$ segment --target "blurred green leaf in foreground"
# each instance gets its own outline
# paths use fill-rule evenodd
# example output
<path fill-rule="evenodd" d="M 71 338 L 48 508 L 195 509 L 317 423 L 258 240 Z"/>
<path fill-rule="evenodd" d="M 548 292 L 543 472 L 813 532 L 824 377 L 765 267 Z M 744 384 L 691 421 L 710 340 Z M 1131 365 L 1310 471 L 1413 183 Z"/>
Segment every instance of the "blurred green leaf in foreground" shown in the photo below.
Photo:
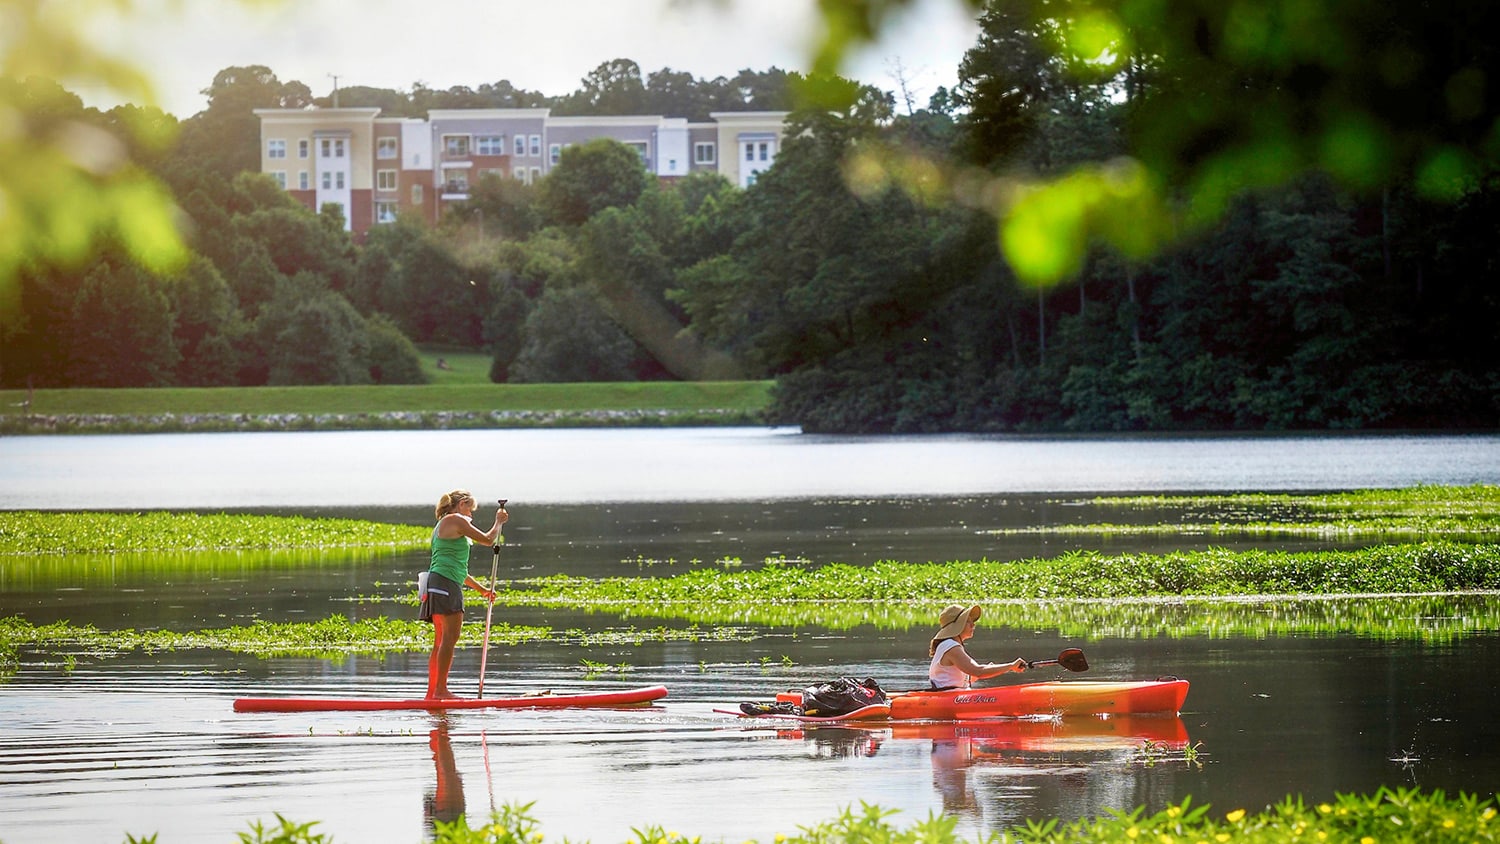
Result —
<path fill-rule="evenodd" d="M 181 268 L 189 255 L 178 227 L 176 207 L 167 189 L 131 161 L 129 144 L 160 148 L 171 143 L 176 121 L 147 119 L 144 109 L 125 106 L 112 112 L 115 125 L 76 119 L 80 104 L 62 85 L 114 94 L 123 101 L 150 105 L 155 99 L 149 80 L 132 63 L 107 55 L 87 40 L 85 24 L 98 14 L 126 16 L 135 9 L 131 0 L 0 0 L 0 330 L 5 330 L 18 311 L 17 273 L 30 262 L 67 267 L 81 266 L 102 242 L 111 241 L 148 270 L 163 272 Z"/>
<path fill-rule="evenodd" d="M 1091 244 L 1105 243 L 1130 259 L 1144 257 L 1220 219 L 1235 195 L 1288 182 L 1307 172 L 1324 172 L 1350 190 L 1374 194 L 1401 185 L 1430 200 L 1456 201 L 1493 178 L 1500 156 L 1500 77 L 1496 64 L 1500 4 L 1478 0 L 1395 3 L 1369 0 L 939 0 L 964 5 L 980 17 L 980 45 L 968 52 L 952 99 L 969 109 L 961 118 L 979 135 L 1028 107 L 1035 118 L 1078 101 L 1080 88 L 1092 89 L 1095 102 L 1120 111 L 1126 148 L 1117 156 L 1048 167 L 995 158 L 934 166 L 911 162 L 919 153 L 892 149 L 864 151 L 891 184 L 928 198 L 939 180 L 949 198 L 995 213 L 1001 249 L 1021 281 L 1044 286 L 1065 280 L 1080 268 Z M 926 0 L 819 0 L 825 29 L 812 62 L 816 71 L 836 72 L 848 55 L 899 23 L 900 13 Z M 1024 56 L 1026 45 L 1039 46 L 1038 55 Z M 870 174 L 868 162 L 850 171 Z"/>

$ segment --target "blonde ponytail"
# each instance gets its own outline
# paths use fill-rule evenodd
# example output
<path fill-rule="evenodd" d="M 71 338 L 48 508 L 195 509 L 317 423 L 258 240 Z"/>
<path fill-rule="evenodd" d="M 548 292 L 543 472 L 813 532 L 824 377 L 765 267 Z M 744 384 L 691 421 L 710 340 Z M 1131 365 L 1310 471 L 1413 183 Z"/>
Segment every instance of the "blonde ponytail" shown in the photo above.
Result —
<path fill-rule="evenodd" d="M 455 511 L 463 501 L 473 499 L 469 490 L 457 489 L 442 496 L 435 508 L 435 516 L 439 521 L 445 516 Z"/>

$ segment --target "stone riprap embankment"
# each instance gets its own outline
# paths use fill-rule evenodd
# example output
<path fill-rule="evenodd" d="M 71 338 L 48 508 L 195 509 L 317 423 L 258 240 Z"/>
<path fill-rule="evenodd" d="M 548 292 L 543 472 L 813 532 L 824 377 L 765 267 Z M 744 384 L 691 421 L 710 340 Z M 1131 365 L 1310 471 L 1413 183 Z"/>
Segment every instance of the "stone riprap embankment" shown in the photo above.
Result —
<path fill-rule="evenodd" d="M 564 427 L 656 427 L 763 424 L 757 413 L 731 410 L 706 410 L 629 409 L 623 410 L 577 410 L 447 411 L 332 414 L 292 413 L 258 415 L 170 413 L 143 415 L 70 414 L 50 415 L 29 414 L 0 416 L 0 434 L 48 434 L 270 431 L 415 430 Z"/>

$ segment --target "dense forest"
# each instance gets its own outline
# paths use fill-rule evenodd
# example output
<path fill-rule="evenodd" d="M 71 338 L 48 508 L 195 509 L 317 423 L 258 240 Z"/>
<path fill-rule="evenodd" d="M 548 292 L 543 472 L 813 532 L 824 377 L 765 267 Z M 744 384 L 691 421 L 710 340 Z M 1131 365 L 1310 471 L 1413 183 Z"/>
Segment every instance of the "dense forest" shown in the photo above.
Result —
<path fill-rule="evenodd" d="M 537 186 L 489 177 L 438 227 L 401 219 L 355 244 L 335 216 L 308 213 L 258 173 L 256 108 L 332 105 L 262 67 L 229 67 L 213 79 L 206 110 L 185 120 L 137 107 L 97 113 L 51 81 L 10 81 L 50 120 L 84 122 L 129 139 L 128 127 L 167 123 L 173 142 L 128 150 L 170 189 L 189 221 L 194 256 L 183 272 L 155 276 L 107 249 L 85 266 L 29 266 L 22 278 L 19 317 L 0 322 L 0 385 L 41 387 L 412 382 L 421 378 L 415 346 L 481 350 L 492 356 L 492 380 L 509 382 L 776 377 L 776 418 L 811 431 L 1074 431 L 1478 427 L 1500 424 L 1500 287 L 1496 283 L 1497 182 L 1489 172 L 1440 197 L 1400 178 L 1360 187 L 1316 170 L 1235 193 L 1209 222 L 1176 233 L 1171 248 L 1143 256 L 1096 243 L 1064 284 L 1041 287 L 1021 281 L 1004 255 L 992 208 L 923 194 L 921 179 L 890 177 L 906 161 L 950 172 L 1064 174 L 1085 163 L 1110 165 L 1140 142 L 1141 118 L 1173 83 L 1144 63 L 1096 74 L 1059 59 L 1041 22 L 994 2 L 951 90 L 939 89 L 924 107 L 855 81 L 771 70 L 706 81 L 668 69 L 647 75 L 624 58 L 603 64 L 573 93 L 556 98 L 498 83 L 444 91 L 341 88 L 339 106 L 377 105 L 391 115 L 421 115 L 429 108 L 550 107 L 558 114 L 655 113 L 701 119 L 709 110 L 792 110 L 786 141 L 774 167 L 747 191 L 705 174 L 670 183 L 649 178 L 632 152 L 608 141 L 573 147 Z"/>

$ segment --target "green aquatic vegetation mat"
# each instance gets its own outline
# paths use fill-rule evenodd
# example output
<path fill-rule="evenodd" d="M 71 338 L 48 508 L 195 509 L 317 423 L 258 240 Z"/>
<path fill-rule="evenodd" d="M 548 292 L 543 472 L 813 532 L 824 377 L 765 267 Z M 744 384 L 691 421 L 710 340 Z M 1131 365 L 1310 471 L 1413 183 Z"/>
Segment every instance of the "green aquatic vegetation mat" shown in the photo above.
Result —
<path fill-rule="evenodd" d="M 1423 514 L 1462 513 L 1497 515 L 1500 511 L 1500 486 L 1480 484 L 1465 486 L 1425 485 L 1392 489 L 1371 489 L 1326 493 L 1248 493 L 1221 495 L 1181 495 L 1102 497 L 1088 499 L 1089 503 L 1109 506 L 1136 507 L 1266 508 L 1271 507 L 1301 508 L 1311 512 L 1333 513 L 1350 511 Z"/>
<path fill-rule="evenodd" d="M 180 632 L 175 631 L 127 629 L 109 630 L 63 622 L 37 626 L 19 617 L 0 618 L 0 678 L 15 672 L 21 652 L 106 657 L 136 651 L 151 653 L 206 649 L 243 653 L 259 657 L 307 657 L 336 659 L 349 655 L 373 655 L 430 650 L 432 642 L 432 625 L 422 621 L 381 617 L 356 621 L 336 614 L 314 622 L 271 623 L 258 622 L 248 625 Z M 752 638 L 751 632 L 723 625 L 706 630 L 697 627 L 587 630 L 514 625 L 496 622 L 491 625 L 490 643 L 496 646 L 545 641 L 561 642 L 591 647 L 673 641 L 726 641 Z M 483 625 L 465 624 L 462 631 L 459 647 L 479 647 L 483 633 Z"/>
<path fill-rule="evenodd" d="M 208 584 L 230 580 L 248 581 L 278 568 L 324 567 L 365 562 L 372 558 L 401 552 L 397 547 L 373 548 L 309 548 L 208 551 L 125 552 L 94 555 L 0 555 L 0 592 L 21 592 L 63 588 L 120 588 L 121 584 L 167 581 Z M 415 589 L 410 592 L 415 603 Z"/>
<path fill-rule="evenodd" d="M 710 624 L 755 624 L 782 627 L 819 626 L 843 629 L 864 625 L 895 629 L 929 625 L 934 605 L 975 601 L 988 605 L 987 623 L 1089 636 L 1342 634 L 1439 640 L 1500 627 L 1500 598 L 1491 594 L 1453 596 L 1436 593 L 1476 593 L 1500 591 L 1500 546 L 1436 542 L 1346 551 L 1292 552 L 1211 550 L 1153 554 L 1108 555 L 1078 551 L 1055 559 L 914 564 L 887 561 L 864 567 L 835 564 L 814 569 L 776 564 L 750 571 L 697 570 L 670 577 L 592 579 L 559 575 L 510 582 L 499 595 L 501 604 L 591 608 L 625 617 L 675 618 Z M 1412 610 L 1399 595 L 1440 603 Z M 1341 595 L 1390 597 L 1326 600 Z"/>
<path fill-rule="evenodd" d="M 1452 594 L 1386 597 L 1303 597 L 1015 601 L 983 599 L 983 630 L 994 636 L 1006 628 L 1028 632 L 1044 631 L 1064 638 L 1091 641 L 1111 639 L 1328 637 L 1348 635 L 1381 640 L 1411 640 L 1439 646 L 1473 634 L 1500 631 L 1500 595 Z M 654 606 L 642 604 L 598 606 L 589 611 L 616 614 L 624 618 L 673 618 L 704 625 L 847 630 L 866 627 L 887 630 L 930 632 L 937 602 L 800 602 L 747 605 L 717 604 Z"/>
<path fill-rule="evenodd" d="M 513 581 L 500 600 L 521 605 L 720 603 L 754 604 L 793 601 L 933 601 L 975 599 L 1117 598 L 1286 594 L 1365 594 L 1422 593 L 1500 589 L 1500 545 L 1440 541 L 1349 550 L 1295 552 L 1215 549 L 1158 553 L 1107 554 L 1091 551 L 1071 552 L 1055 558 L 1014 561 L 962 561 L 923 564 L 885 561 L 866 566 L 831 564 L 815 568 L 772 564 L 756 570 L 700 569 L 669 577 L 596 579 L 559 575 Z"/>
<path fill-rule="evenodd" d="M 58 554 L 311 548 L 410 549 L 426 546 L 430 539 L 431 527 L 341 519 L 253 515 L 146 512 L 131 513 L 0 511 L 0 555 L 54 555 Z"/>
<path fill-rule="evenodd" d="M 1500 486 L 1478 485 L 1461 487 L 1437 486 L 1315 494 L 1246 494 L 1207 496 L 1142 496 L 1093 498 L 1082 503 L 1165 517 L 1169 514 L 1178 521 L 1153 520 L 1131 523 L 1059 524 L 980 530 L 983 535 L 1096 535 L 1100 537 L 1142 535 L 1229 536 L 1279 535 L 1334 539 L 1448 537 L 1480 540 L 1500 533 Z"/>

